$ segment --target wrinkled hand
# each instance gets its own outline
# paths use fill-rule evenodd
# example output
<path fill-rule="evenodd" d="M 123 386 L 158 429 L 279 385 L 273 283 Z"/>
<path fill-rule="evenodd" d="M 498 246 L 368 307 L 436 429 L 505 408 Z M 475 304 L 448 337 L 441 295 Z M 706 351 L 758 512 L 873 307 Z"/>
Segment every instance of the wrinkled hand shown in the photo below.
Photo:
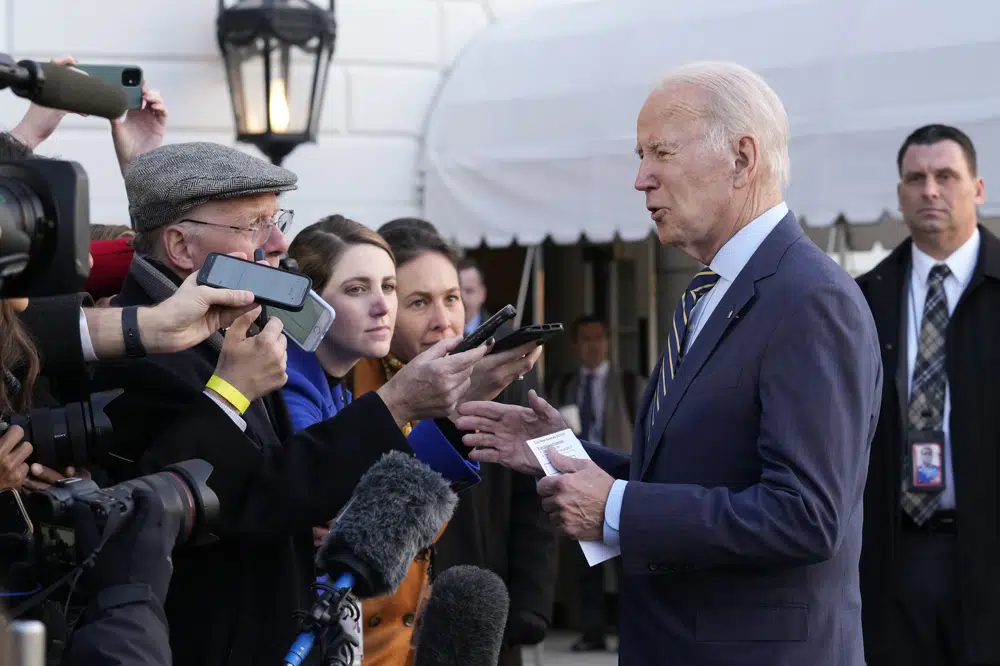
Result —
<path fill-rule="evenodd" d="M 31 444 L 23 440 L 24 432 L 20 426 L 10 426 L 0 439 L 0 490 L 15 489 L 20 489 L 29 472 L 27 461 L 33 450 Z"/>
<path fill-rule="evenodd" d="M 142 88 L 143 94 L 143 108 L 129 110 L 123 119 L 111 120 L 112 135 L 120 167 L 123 174 L 139 156 L 162 145 L 166 133 L 168 112 L 160 92 L 149 90 L 144 80 Z"/>
<path fill-rule="evenodd" d="M 541 505 L 562 534 L 579 541 L 602 541 L 606 506 L 614 479 L 592 461 L 566 457 L 550 449 L 547 455 L 554 468 L 563 473 L 542 478 L 537 485 L 537 492 L 542 498 Z"/>
<path fill-rule="evenodd" d="M 529 408 L 492 402 L 468 402 L 459 406 L 456 427 L 465 431 L 476 431 L 463 437 L 463 443 L 474 449 L 470 453 L 470 459 L 481 462 L 497 463 L 516 471 L 527 474 L 540 475 L 543 471 L 527 444 L 527 440 L 533 439 L 566 429 L 566 425 L 559 413 L 533 390 L 528 393 Z"/>
<path fill-rule="evenodd" d="M 460 337 L 441 341 L 417 356 L 377 391 L 399 425 L 418 420 L 448 417 L 452 414 L 459 399 L 468 391 L 474 366 L 485 356 L 487 348 L 481 345 L 473 349 L 454 355 L 447 355 L 460 341 Z"/>
<path fill-rule="evenodd" d="M 282 333 L 283 324 L 279 318 L 271 317 L 261 332 L 257 336 L 247 337 L 249 329 L 261 312 L 258 307 L 238 318 L 227 331 L 215 374 L 229 383 L 251 401 L 280 389 L 287 381 L 286 367 L 287 363 L 287 339 Z"/>
<path fill-rule="evenodd" d="M 509 385 L 529 372 L 540 357 L 543 350 L 536 342 L 529 342 L 519 347 L 485 357 L 475 365 L 471 378 L 470 388 L 459 402 L 482 401 L 489 401 L 494 399 Z"/>
<path fill-rule="evenodd" d="M 33 151 L 54 132 L 67 114 L 66 111 L 44 107 L 37 104 L 31 103 L 25 115 L 11 133 L 16 138 Z M 56 57 L 52 62 L 58 65 L 77 65 L 77 60 L 71 56 Z"/>
<path fill-rule="evenodd" d="M 24 487 L 34 491 L 38 491 L 45 490 L 60 480 L 75 477 L 88 479 L 92 477 L 87 470 L 82 469 L 78 471 L 72 466 L 66 468 L 62 473 L 37 463 L 32 463 L 29 468 L 29 475 L 24 482 Z"/>
<path fill-rule="evenodd" d="M 231 326 L 236 319 L 254 307 L 252 292 L 240 290 L 229 290 L 197 285 L 197 274 L 191 274 L 174 295 L 152 308 L 140 308 L 138 312 L 140 335 L 149 353 L 173 353 L 185 350 L 199 344 L 216 332 Z M 246 258 L 244 253 L 231 253 L 231 257 Z"/>

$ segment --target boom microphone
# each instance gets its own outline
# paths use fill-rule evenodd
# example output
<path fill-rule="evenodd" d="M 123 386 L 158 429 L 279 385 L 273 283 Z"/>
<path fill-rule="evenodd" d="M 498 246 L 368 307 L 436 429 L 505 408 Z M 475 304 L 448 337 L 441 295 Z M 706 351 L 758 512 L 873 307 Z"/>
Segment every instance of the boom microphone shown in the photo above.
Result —
<path fill-rule="evenodd" d="M 302 631 L 285 658 L 285 665 L 298 666 L 312 648 L 320 630 L 338 621 L 339 607 L 348 590 L 361 599 L 391 594 L 397 589 L 405 577 L 413 560 L 420 551 L 432 545 L 437 535 L 453 514 L 458 499 L 446 479 L 410 455 L 395 450 L 385 455 L 361 477 L 349 502 L 333 524 L 315 558 L 318 569 L 336 581 L 331 588 L 325 590 L 304 618 Z"/>
<path fill-rule="evenodd" d="M 461 565 L 447 569 L 436 578 L 432 588 L 432 593 L 419 619 L 416 631 L 416 653 L 413 666 L 493 666 L 498 664 L 509 607 L 509 597 L 503 581 L 493 572 L 473 566 Z"/>
<path fill-rule="evenodd" d="M 65 66 L 48 63 L 40 63 L 29 60 L 23 60 L 15 64 L 10 55 L 0 54 L 0 88 L 9 86 L 15 94 L 45 107 L 111 119 L 118 119 L 127 111 L 128 103 L 123 89 Z"/>

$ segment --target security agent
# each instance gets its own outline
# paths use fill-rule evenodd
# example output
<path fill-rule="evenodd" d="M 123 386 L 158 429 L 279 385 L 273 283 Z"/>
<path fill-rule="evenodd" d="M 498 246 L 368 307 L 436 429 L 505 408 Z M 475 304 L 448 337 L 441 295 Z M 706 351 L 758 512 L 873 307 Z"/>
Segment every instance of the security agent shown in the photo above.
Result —
<path fill-rule="evenodd" d="M 277 391 L 285 382 L 286 343 L 277 319 L 272 318 L 258 335 L 248 335 L 255 311 L 190 351 L 99 365 L 97 390 L 119 386 L 126 392 L 106 409 L 116 434 L 116 457 L 134 462 L 132 469 L 120 469 L 114 480 L 156 471 L 173 462 L 200 457 L 215 467 L 209 484 L 219 497 L 222 510 L 219 542 L 175 554 L 175 572 L 166 606 L 175 661 L 185 664 L 278 664 L 295 635 L 293 612 L 312 603 L 312 526 L 327 523 L 344 506 L 360 476 L 388 450 L 412 451 L 400 430 L 401 423 L 448 415 L 468 384 L 473 364 L 483 356 L 485 348 L 445 357 L 453 342 L 438 343 L 377 391 L 361 397 L 334 417 L 294 434 L 284 401 Z M 278 210 L 277 194 L 295 188 L 295 174 L 228 147 L 207 143 L 167 145 L 142 155 L 125 177 L 138 252 L 116 305 L 147 307 L 169 297 L 185 277 L 196 272 L 210 252 L 242 252 L 249 256 L 261 248 L 273 266 L 288 248 L 283 232 L 290 212 Z M 223 389 L 206 396 L 207 383 Z"/>

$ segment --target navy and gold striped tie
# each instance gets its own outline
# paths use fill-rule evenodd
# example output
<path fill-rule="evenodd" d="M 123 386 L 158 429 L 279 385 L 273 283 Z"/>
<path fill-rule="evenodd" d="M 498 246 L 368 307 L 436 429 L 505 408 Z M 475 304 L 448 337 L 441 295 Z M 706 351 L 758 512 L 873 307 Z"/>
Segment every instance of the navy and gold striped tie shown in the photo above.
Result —
<path fill-rule="evenodd" d="M 672 325 L 668 333 L 668 339 L 663 355 L 658 381 L 650 409 L 650 417 L 648 425 L 647 438 L 651 437 L 661 410 L 661 405 L 665 403 L 665 397 L 673 381 L 679 366 L 684 347 L 691 314 L 699 300 L 713 288 L 720 278 L 718 274 L 706 268 L 695 275 L 689 284 L 675 310 Z"/>

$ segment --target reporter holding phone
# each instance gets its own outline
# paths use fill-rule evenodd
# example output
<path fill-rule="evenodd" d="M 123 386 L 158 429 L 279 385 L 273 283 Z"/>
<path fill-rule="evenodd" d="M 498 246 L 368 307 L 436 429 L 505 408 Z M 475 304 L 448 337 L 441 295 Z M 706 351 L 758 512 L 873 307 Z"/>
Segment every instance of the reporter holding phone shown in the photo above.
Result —
<path fill-rule="evenodd" d="M 420 356 L 411 372 L 401 373 L 376 392 L 357 399 L 333 416 L 296 433 L 280 390 L 286 381 L 287 343 L 279 320 L 272 318 L 256 336 L 251 328 L 253 310 L 222 334 L 216 333 L 194 349 L 167 355 L 145 355 L 133 345 L 128 362 L 100 364 L 95 389 L 117 387 L 125 390 L 106 410 L 115 430 L 115 455 L 128 462 L 116 471 L 115 481 L 161 470 L 167 464 L 201 457 L 215 467 L 209 484 L 221 500 L 221 525 L 218 542 L 174 553 L 175 572 L 166 604 L 175 663 L 194 666 L 231 664 L 270 666 L 280 661 L 296 636 L 295 610 L 308 608 L 314 599 L 308 586 L 314 582 L 312 526 L 328 523 L 344 506 L 363 473 L 389 450 L 414 452 L 398 427 L 404 422 L 450 415 L 469 384 L 473 365 L 485 355 L 485 348 L 447 356 L 458 340 L 444 341 Z M 260 248 L 273 267 L 289 247 L 284 234 L 292 213 L 279 209 L 277 194 L 296 188 L 296 175 L 235 149 L 207 142 L 167 145 L 142 155 L 125 175 L 135 236 L 136 256 L 116 305 L 140 308 L 167 299 L 184 279 L 192 280 L 209 253 L 252 255 Z"/>
<path fill-rule="evenodd" d="M 450 523 L 436 541 L 430 575 L 459 564 L 469 564 L 491 569 L 505 580 L 512 600 L 505 637 L 505 647 L 500 662 L 502 666 L 520 665 L 520 645 L 541 642 L 550 621 L 555 579 L 556 537 L 541 507 L 533 479 L 488 464 L 480 467 L 481 483 L 465 491 Z M 354 367 L 352 386 L 357 400 L 407 369 L 424 350 L 463 331 L 465 319 L 454 252 L 427 221 L 413 219 L 391 221 L 378 230 L 395 255 L 398 310 L 389 353 L 381 359 L 363 359 Z M 480 397 L 520 403 L 526 390 L 517 378 L 528 373 L 542 351 L 533 343 L 502 353 L 487 356 L 476 364 L 472 384 L 459 403 Z M 369 645 L 366 641 L 366 663 L 369 658 Z"/>

